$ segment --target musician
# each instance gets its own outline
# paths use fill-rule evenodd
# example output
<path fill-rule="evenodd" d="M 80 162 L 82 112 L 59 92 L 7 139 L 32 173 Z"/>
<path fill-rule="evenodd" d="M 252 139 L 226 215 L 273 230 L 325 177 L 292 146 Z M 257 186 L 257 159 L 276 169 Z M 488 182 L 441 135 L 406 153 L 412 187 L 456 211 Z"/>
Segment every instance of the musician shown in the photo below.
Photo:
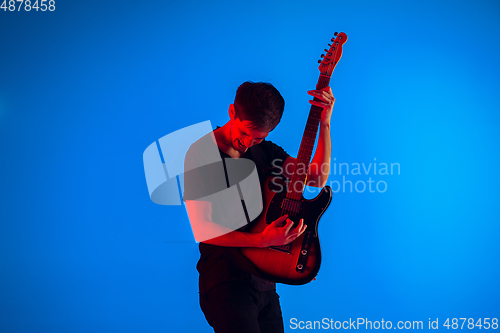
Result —
<path fill-rule="evenodd" d="M 231 333 L 284 332 L 283 320 L 275 283 L 265 280 L 240 269 L 234 258 L 227 251 L 228 247 L 263 247 L 288 244 L 301 235 L 306 229 L 302 219 L 294 229 L 293 222 L 284 215 L 272 223 L 261 233 L 253 233 L 245 232 L 248 225 L 231 232 L 224 231 L 224 227 L 211 220 L 212 207 L 209 202 L 190 200 L 190 188 L 186 186 L 184 197 L 195 237 L 200 241 L 199 247 L 201 255 L 197 265 L 199 273 L 200 305 L 208 322 L 216 333 Z M 214 130 L 212 137 L 215 141 L 222 158 L 246 158 L 255 161 L 260 180 L 270 170 L 276 171 L 276 167 L 286 177 L 291 177 L 295 168 L 296 159 L 288 155 L 281 147 L 265 139 L 278 124 L 284 111 L 284 99 L 276 88 L 268 83 L 244 82 L 237 90 L 234 103 L 229 106 L 229 120 L 225 125 Z M 328 87 L 323 89 L 308 91 L 308 95 L 319 98 L 308 102 L 323 108 L 320 124 L 318 145 L 310 166 L 307 180 L 307 186 L 324 187 L 328 178 L 331 155 L 330 120 L 334 103 L 332 90 Z M 191 148 L 186 157 L 186 161 L 196 159 L 204 153 Z M 196 187 L 205 186 L 203 180 L 190 177 Z M 286 220 L 286 224 L 282 227 L 280 223 Z"/>

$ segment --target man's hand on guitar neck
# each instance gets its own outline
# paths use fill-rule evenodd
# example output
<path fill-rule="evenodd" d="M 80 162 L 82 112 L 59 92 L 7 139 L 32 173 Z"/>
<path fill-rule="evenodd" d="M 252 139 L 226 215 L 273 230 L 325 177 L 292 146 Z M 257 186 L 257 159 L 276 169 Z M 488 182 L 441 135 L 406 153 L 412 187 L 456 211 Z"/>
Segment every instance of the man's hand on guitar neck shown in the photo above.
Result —
<path fill-rule="evenodd" d="M 310 104 L 323 108 L 320 121 L 322 125 L 330 125 L 330 121 L 334 104 L 335 103 L 335 99 L 332 92 L 331 88 L 329 86 L 319 90 L 311 90 L 307 92 L 310 95 L 319 99 L 321 101 L 313 100 L 309 100 Z"/>
<path fill-rule="evenodd" d="M 288 215 L 284 215 L 279 218 L 267 226 L 261 234 L 261 247 L 278 246 L 287 244 L 293 241 L 301 235 L 305 230 L 307 226 L 304 224 L 304 220 L 301 218 L 299 225 L 292 230 L 293 222 L 289 218 L 288 220 Z M 286 219 L 286 224 L 282 226 L 281 225 Z"/>

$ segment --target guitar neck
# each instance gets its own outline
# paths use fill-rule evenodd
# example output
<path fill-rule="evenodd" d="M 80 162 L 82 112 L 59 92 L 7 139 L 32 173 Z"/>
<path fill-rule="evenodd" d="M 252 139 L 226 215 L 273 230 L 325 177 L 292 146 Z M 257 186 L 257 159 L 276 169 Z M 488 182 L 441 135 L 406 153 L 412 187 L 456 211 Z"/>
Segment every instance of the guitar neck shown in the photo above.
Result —
<path fill-rule="evenodd" d="M 309 169 L 310 162 L 321 118 L 322 108 L 311 104 L 311 106 L 309 114 L 302 139 L 297 158 L 295 170 L 290 183 L 289 190 L 287 194 L 287 198 L 297 200 L 301 198 L 306 180 L 306 176 Z M 320 75 L 316 88 L 318 90 L 329 86 L 330 80 L 330 76 L 324 75 Z M 320 101 L 320 99 L 314 97 L 314 101 Z"/>

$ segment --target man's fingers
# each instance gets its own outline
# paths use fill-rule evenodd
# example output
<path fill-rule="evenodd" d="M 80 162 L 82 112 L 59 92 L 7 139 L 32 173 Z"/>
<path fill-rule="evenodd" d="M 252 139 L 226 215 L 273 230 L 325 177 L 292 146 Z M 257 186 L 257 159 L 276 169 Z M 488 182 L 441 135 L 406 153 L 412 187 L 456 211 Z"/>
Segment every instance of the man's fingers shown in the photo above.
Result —
<path fill-rule="evenodd" d="M 318 98 L 324 101 L 333 101 L 334 99 L 334 97 L 331 91 L 317 90 L 312 90 L 307 92 L 310 95 Z"/>
<path fill-rule="evenodd" d="M 328 107 L 332 104 L 331 103 L 315 101 L 313 100 L 309 100 L 309 103 L 313 105 L 315 105 L 321 107 Z"/>
<path fill-rule="evenodd" d="M 285 234 L 289 234 L 288 233 L 292 227 L 294 223 L 293 222 L 292 220 L 288 219 L 287 219 L 286 223 L 288 223 L 284 226 L 285 228 Z"/>
<path fill-rule="evenodd" d="M 296 229 L 295 232 L 290 235 L 288 239 L 291 241 L 292 241 L 301 236 L 302 233 L 306 230 L 307 226 L 308 225 L 304 224 L 304 219 L 301 219 L 299 224 Z"/>
<path fill-rule="evenodd" d="M 276 223 L 278 225 L 280 224 L 288 218 L 288 214 L 286 214 L 280 217 L 276 220 L 273 222 Z"/>
<path fill-rule="evenodd" d="M 301 219 L 300 222 L 298 234 L 297 238 L 298 237 L 306 230 L 307 226 L 308 225 L 304 223 L 304 219 Z"/>

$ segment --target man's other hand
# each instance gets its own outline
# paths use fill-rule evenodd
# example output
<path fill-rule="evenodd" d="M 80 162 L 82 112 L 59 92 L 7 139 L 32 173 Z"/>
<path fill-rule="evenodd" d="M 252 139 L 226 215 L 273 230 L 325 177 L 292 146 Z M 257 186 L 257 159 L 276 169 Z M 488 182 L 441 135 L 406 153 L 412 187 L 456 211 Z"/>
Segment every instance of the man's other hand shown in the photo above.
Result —
<path fill-rule="evenodd" d="M 284 245 L 289 243 L 293 241 L 301 235 L 305 230 L 307 226 L 304 224 L 304 220 L 301 219 L 298 226 L 292 230 L 293 222 L 289 218 L 288 220 L 288 215 L 284 215 L 279 218 L 267 226 L 262 233 L 262 240 L 261 247 L 276 246 Z M 285 225 L 281 226 L 281 224 L 286 220 Z"/>

